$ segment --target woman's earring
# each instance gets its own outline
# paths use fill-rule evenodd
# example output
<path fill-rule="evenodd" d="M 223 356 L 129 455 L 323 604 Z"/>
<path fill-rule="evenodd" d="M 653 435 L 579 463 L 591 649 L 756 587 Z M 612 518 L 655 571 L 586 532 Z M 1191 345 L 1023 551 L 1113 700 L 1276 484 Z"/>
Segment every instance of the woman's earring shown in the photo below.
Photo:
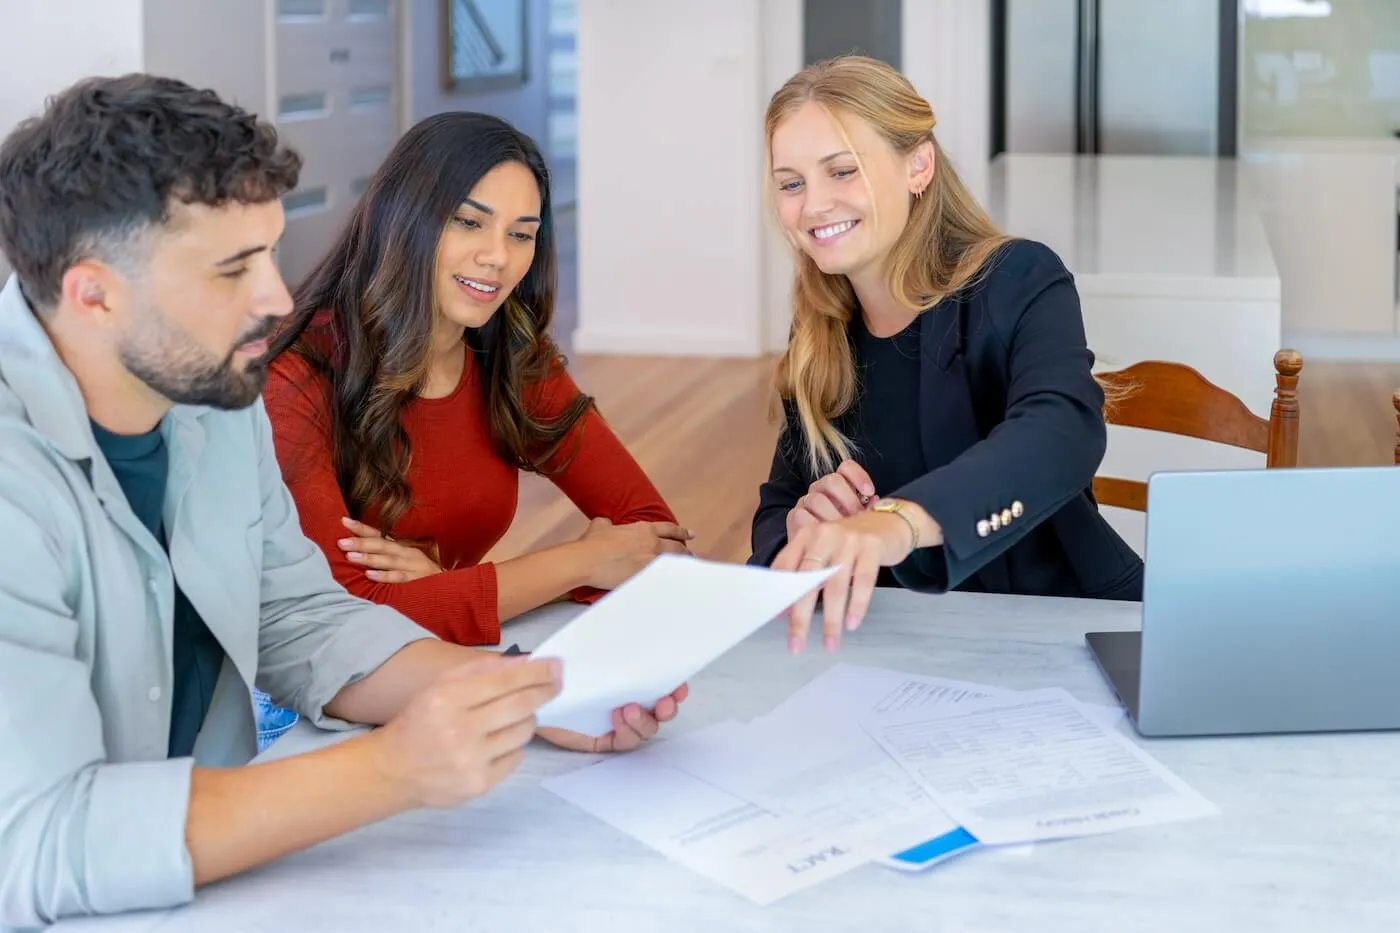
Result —
<path fill-rule="evenodd" d="M 917 189 L 914 191 L 914 195 L 917 201 L 922 198 L 923 189 Z"/>

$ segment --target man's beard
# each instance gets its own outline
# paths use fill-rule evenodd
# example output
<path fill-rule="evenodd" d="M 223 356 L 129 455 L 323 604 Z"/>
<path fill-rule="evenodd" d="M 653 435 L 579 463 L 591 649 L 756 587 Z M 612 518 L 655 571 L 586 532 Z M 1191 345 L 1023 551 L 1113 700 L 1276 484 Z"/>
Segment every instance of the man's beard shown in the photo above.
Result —
<path fill-rule="evenodd" d="M 124 366 L 152 390 L 175 404 L 202 406 L 231 410 L 246 408 L 257 399 L 266 381 L 268 361 L 265 357 L 250 361 L 241 373 L 234 367 L 234 357 L 239 347 L 269 336 L 274 323 L 268 318 L 240 337 L 234 349 L 222 359 L 213 358 L 182 330 L 168 322 L 158 311 L 152 309 L 142 318 L 143 322 L 122 338 L 118 354 Z"/>

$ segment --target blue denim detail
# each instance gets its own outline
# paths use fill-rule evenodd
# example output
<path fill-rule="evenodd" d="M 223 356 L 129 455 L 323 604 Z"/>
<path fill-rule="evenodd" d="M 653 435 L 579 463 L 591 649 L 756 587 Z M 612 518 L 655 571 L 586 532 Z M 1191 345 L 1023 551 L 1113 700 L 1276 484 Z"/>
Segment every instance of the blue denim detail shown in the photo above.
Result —
<path fill-rule="evenodd" d="M 298 720 L 298 714 L 289 709 L 272 706 L 270 697 L 260 691 L 253 690 L 258 734 L 257 737 L 258 751 L 262 752 L 278 738 L 290 729 Z"/>

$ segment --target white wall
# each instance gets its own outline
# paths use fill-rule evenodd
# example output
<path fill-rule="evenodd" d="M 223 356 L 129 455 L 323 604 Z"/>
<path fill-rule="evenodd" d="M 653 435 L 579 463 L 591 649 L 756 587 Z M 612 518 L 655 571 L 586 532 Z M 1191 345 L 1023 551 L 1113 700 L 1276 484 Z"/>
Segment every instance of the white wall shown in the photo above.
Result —
<path fill-rule="evenodd" d="M 970 191 L 978 198 L 986 197 L 990 151 L 990 0 L 904 0 L 902 56 L 904 74 L 931 105 L 936 118 L 935 135 Z"/>
<path fill-rule="evenodd" d="M 771 212 L 765 211 L 764 238 L 763 286 L 761 291 L 762 347 L 765 352 L 778 353 L 786 347 L 791 317 L 791 289 L 793 270 L 791 247 Z M 762 94 L 764 109 L 771 97 L 803 64 L 803 0 L 763 0 L 762 38 L 763 56 Z M 760 149 L 760 174 L 766 167 L 766 154 Z M 762 184 L 772 183 L 763 177 Z"/>
<path fill-rule="evenodd" d="M 3 64 L 3 79 L 0 83 L 0 133 L 6 133 L 22 119 L 41 110 L 45 98 L 83 77 L 95 74 L 120 74 L 141 68 L 143 44 L 142 0 L 0 0 L 0 60 Z"/>
<path fill-rule="evenodd" d="M 262 2 L 245 0 L 144 0 L 144 55 L 141 70 L 173 77 L 195 86 L 215 89 L 223 99 L 268 118 L 272 108 L 268 96 L 267 36 L 269 11 Z M 200 41 L 202 37 L 216 37 L 216 41 Z"/>
<path fill-rule="evenodd" d="M 0 61 L 3 65 L 3 78 L 0 82 L 0 137 L 8 134 L 18 122 L 41 111 L 45 99 L 81 78 L 97 74 L 119 74 L 141 69 L 143 50 L 142 0 L 0 0 Z M 8 275 L 8 267 L 0 256 L 0 275 Z"/>
<path fill-rule="evenodd" d="M 645 0 L 579 3 L 579 219 L 580 325 L 572 343 L 576 352 L 748 356 L 781 350 L 787 334 L 790 259 L 767 208 L 762 116 L 770 95 L 802 65 L 802 0 L 710 0 L 702 4 Z M 940 141 L 974 193 L 986 190 L 989 142 L 989 0 L 904 0 L 902 55 L 907 76 L 934 106 Z"/>
<path fill-rule="evenodd" d="M 580 325 L 573 342 L 575 351 L 749 356 L 762 349 L 765 241 L 762 189 L 762 117 L 767 77 L 763 64 L 764 14 L 754 0 L 708 0 L 704 4 L 613 0 L 578 4 L 578 213 Z"/>

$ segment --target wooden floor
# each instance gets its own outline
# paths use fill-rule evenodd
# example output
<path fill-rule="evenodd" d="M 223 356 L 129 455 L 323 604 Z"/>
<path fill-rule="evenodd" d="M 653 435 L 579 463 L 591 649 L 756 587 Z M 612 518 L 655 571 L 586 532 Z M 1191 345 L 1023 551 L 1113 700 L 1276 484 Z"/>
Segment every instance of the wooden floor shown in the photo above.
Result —
<path fill-rule="evenodd" d="M 770 417 L 772 361 L 601 357 L 573 358 L 570 370 L 584 390 L 594 395 L 602 412 L 683 522 L 698 533 L 692 549 L 700 556 L 739 562 L 747 558 L 749 527 L 760 483 L 767 475 L 778 424 Z M 1390 395 L 1400 385 L 1400 364 L 1306 363 L 1300 381 L 1300 466 L 1392 464 L 1397 425 Z M 517 521 L 490 557 L 503 559 L 579 536 L 586 521 L 546 479 L 524 476 Z"/>

